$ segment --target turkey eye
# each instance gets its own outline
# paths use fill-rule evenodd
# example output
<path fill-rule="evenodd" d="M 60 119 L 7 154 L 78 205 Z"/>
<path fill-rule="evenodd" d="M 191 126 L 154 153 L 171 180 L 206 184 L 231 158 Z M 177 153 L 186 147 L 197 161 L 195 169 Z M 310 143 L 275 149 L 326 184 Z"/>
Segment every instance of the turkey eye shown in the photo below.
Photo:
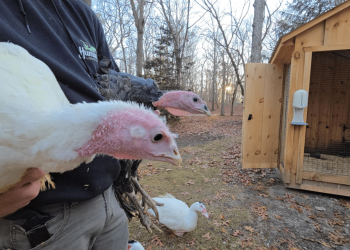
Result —
<path fill-rule="evenodd" d="M 208 110 L 207 106 L 205 105 L 204 104 L 204 109 L 207 110 Z"/>
<path fill-rule="evenodd" d="M 196 98 L 195 96 L 193 99 L 194 102 L 197 102 L 198 100 L 197 96 Z"/>
<path fill-rule="evenodd" d="M 163 138 L 163 134 L 158 134 L 154 136 L 152 141 L 155 142 L 160 142 Z"/>

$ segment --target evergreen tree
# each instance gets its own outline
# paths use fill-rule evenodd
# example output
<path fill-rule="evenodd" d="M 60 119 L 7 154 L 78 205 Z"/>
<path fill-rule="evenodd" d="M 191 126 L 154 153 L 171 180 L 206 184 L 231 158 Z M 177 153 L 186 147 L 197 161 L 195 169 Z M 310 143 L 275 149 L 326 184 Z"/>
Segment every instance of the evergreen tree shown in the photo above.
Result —
<path fill-rule="evenodd" d="M 156 39 L 158 41 L 158 45 L 155 46 L 155 54 L 153 58 L 145 61 L 144 69 L 148 69 L 149 74 L 144 76 L 150 78 L 151 78 L 157 81 L 158 85 L 161 90 L 171 90 L 180 89 L 180 86 L 177 86 L 175 76 L 175 64 L 172 40 L 171 33 L 172 31 L 163 27 L 161 27 L 162 34 L 161 34 L 160 38 Z"/>
<path fill-rule="evenodd" d="M 347 0 L 311 0 L 307 1 L 303 0 L 294 0 L 291 2 L 287 2 L 286 9 L 280 12 L 280 17 L 276 24 L 277 26 L 277 32 L 279 37 L 284 35 L 315 18 L 333 8 Z"/>

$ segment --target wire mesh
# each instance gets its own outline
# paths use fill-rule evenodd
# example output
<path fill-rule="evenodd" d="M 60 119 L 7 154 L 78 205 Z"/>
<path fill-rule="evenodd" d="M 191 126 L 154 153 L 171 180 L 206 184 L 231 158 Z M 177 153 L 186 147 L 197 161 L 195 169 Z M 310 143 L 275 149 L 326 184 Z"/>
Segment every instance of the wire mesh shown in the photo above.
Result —
<path fill-rule="evenodd" d="M 343 51 L 319 52 L 313 53 L 311 71 L 308 108 L 307 121 L 308 125 L 306 131 L 303 170 L 335 175 L 350 176 L 350 69 L 350 51 L 345 50 Z"/>

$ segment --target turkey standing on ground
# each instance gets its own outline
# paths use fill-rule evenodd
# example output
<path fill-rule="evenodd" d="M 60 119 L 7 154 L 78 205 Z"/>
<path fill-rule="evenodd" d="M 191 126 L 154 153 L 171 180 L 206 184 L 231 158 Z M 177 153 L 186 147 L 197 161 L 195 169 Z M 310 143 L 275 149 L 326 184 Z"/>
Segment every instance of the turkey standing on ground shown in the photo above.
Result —
<path fill-rule="evenodd" d="M 133 101 L 154 109 L 159 108 L 165 108 L 172 114 L 178 116 L 206 115 L 211 116 L 206 104 L 198 95 L 192 92 L 184 91 L 174 91 L 164 92 L 159 89 L 157 82 L 151 79 L 144 79 L 127 73 L 117 72 L 111 69 L 111 63 L 109 59 L 105 58 L 100 61 L 100 68 L 102 72 L 107 73 L 102 75 L 97 75 L 95 79 L 101 86 L 100 93 L 108 100 L 112 100 Z M 142 188 L 137 179 L 137 170 L 142 160 L 120 160 L 121 167 L 121 171 L 118 178 L 115 183 L 116 194 L 120 201 L 129 218 L 135 216 L 139 216 L 141 224 L 150 232 L 152 227 L 160 231 L 150 220 L 146 213 L 148 206 L 153 209 L 158 220 L 159 218 L 157 207 L 163 205 L 154 201 Z M 135 192 L 140 191 L 142 198 L 142 208 L 137 200 Z"/>

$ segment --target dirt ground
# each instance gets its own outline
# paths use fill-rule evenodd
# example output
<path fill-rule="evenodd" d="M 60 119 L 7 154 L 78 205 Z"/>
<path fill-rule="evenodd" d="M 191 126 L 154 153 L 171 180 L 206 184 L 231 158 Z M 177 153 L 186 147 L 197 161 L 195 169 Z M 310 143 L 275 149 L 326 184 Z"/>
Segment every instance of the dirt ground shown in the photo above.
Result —
<path fill-rule="evenodd" d="M 182 118 L 180 122 L 169 125 L 172 131 L 179 134 L 178 143 L 183 159 L 182 167 L 175 167 L 164 163 L 144 161 L 139 169 L 140 183 L 152 197 L 169 193 L 190 205 L 198 200 L 204 203 L 210 216 L 208 220 L 199 214 L 197 227 L 194 231 L 187 233 L 181 238 L 174 235 L 162 225 L 163 234 L 155 231 L 150 235 L 135 218 L 129 223 L 130 233 L 130 239 L 137 240 L 143 244 L 146 249 L 185 249 L 189 250 L 202 249 L 286 249 L 294 250 L 303 249 L 337 249 L 341 250 L 350 249 L 350 198 L 303 191 L 286 189 L 283 182 L 279 179 L 277 169 L 262 170 L 256 169 L 242 169 L 240 158 L 241 149 L 242 107 L 237 105 L 234 111 L 234 115 L 222 117 L 215 114 L 211 117 L 194 117 Z"/>

